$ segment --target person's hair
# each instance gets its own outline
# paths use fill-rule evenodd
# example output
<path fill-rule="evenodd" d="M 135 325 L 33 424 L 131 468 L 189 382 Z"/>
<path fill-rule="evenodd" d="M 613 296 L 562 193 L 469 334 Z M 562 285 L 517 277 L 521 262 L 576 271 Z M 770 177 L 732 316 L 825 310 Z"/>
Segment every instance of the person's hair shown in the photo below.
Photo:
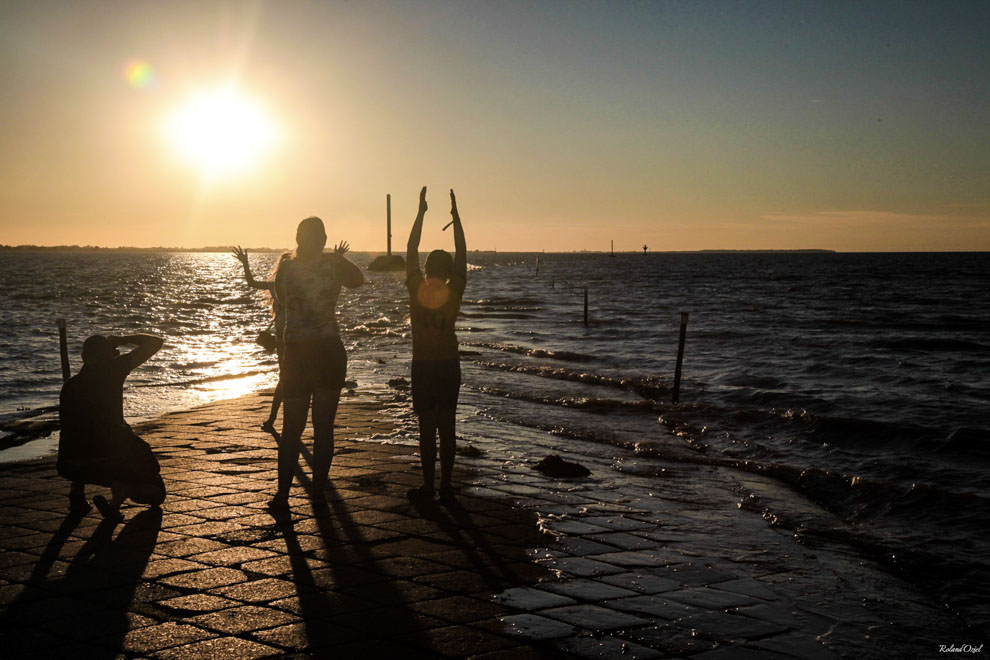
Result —
<path fill-rule="evenodd" d="M 445 280 L 449 279 L 453 271 L 453 259 L 450 254 L 443 250 L 439 249 L 431 251 L 426 260 L 424 267 L 427 277 Z"/>
<path fill-rule="evenodd" d="M 103 335 L 94 335 L 89 337 L 84 341 L 82 351 L 83 364 L 95 364 L 106 360 L 113 357 L 114 349 L 110 342 L 109 338 Z"/>
<path fill-rule="evenodd" d="M 275 281 L 279 269 L 285 261 L 291 258 L 292 253 L 286 252 L 280 255 L 276 263 L 272 268 L 269 276 L 272 281 Z M 274 290 L 269 290 L 268 293 L 271 300 L 271 312 L 274 317 L 277 311 L 277 301 Z"/>
<path fill-rule="evenodd" d="M 297 247 L 295 251 L 295 256 L 321 254 L 325 246 L 327 238 L 323 222 L 319 217 L 311 216 L 301 221 L 297 228 L 296 239 Z"/>

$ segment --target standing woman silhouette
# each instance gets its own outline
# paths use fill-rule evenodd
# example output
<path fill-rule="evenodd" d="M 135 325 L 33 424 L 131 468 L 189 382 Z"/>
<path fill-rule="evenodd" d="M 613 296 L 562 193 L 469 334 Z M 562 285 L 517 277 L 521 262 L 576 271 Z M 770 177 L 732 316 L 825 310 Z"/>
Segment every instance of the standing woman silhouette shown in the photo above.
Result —
<path fill-rule="evenodd" d="M 364 282 L 364 276 L 358 267 L 343 256 L 350 249 L 346 242 L 339 243 L 331 254 L 323 252 L 327 239 L 322 220 L 310 216 L 299 223 L 296 236 L 297 248 L 293 256 L 280 262 L 275 279 L 276 297 L 285 310 L 284 353 L 282 372 L 283 396 L 283 427 L 278 454 L 278 490 L 268 505 L 274 509 L 286 509 L 294 471 L 298 464 L 301 436 L 306 424 L 311 400 L 314 434 L 313 486 L 315 498 L 322 500 L 333 456 L 333 427 L 346 371 L 346 355 L 336 318 L 336 305 L 342 285 L 353 289 Z"/>

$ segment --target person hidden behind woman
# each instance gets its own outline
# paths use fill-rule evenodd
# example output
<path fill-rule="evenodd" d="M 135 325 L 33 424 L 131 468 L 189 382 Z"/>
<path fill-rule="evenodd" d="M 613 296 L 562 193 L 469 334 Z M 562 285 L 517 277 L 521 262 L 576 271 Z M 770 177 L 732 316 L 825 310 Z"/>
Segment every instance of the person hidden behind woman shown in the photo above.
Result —
<path fill-rule="evenodd" d="M 271 294 L 274 336 L 274 345 L 279 367 L 279 379 L 275 388 L 269 417 L 261 426 L 262 430 L 274 434 L 277 415 L 283 399 L 283 392 L 281 374 L 284 346 L 283 336 L 285 324 L 284 308 L 279 303 L 275 295 L 275 281 L 259 281 L 255 280 L 251 271 L 248 259 L 247 251 L 238 246 L 231 252 L 242 264 L 248 286 L 254 289 L 266 290 Z M 275 272 L 284 260 L 290 257 L 289 253 L 285 253 L 280 256 Z M 270 353 L 271 349 L 266 348 Z"/>

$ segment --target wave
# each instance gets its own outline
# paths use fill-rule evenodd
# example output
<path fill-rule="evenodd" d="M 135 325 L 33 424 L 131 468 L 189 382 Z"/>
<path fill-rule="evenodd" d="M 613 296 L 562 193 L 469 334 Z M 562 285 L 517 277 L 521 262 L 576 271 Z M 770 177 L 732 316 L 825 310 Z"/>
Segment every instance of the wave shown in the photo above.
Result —
<path fill-rule="evenodd" d="M 539 348 L 530 348 L 518 345 L 496 342 L 462 341 L 461 344 L 475 347 L 486 348 L 516 354 L 527 355 L 531 357 L 552 359 L 565 361 L 582 362 L 586 362 L 594 360 L 594 356 L 568 351 Z"/>
<path fill-rule="evenodd" d="M 645 400 L 635 401 L 630 401 L 593 397 L 559 397 L 536 394 L 488 386 L 476 387 L 476 391 L 495 396 L 541 404 L 581 410 L 601 414 L 606 414 L 619 411 L 644 412 L 654 412 L 659 409 L 653 402 Z"/>
<path fill-rule="evenodd" d="M 970 341 L 944 338 L 909 338 L 905 339 L 898 339 L 880 340 L 873 342 L 873 346 L 881 349 L 899 351 L 940 352 L 983 352 L 990 351 L 990 345 L 982 344 Z"/>
<path fill-rule="evenodd" d="M 488 360 L 471 360 L 476 364 L 485 368 L 502 371 L 528 374 L 544 378 L 574 382 L 606 387 L 611 387 L 627 391 L 632 391 L 648 399 L 657 400 L 668 393 L 668 387 L 653 377 L 626 378 L 622 379 L 586 372 L 576 372 L 561 368 L 548 366 L 513 364 Z"/>
<path fill-rule="evenodd" d="M 253 370 L 235 374 L 226 374 L 189 380 L 147 383 L 137 383 L 133 387 L 142 388 L 153 388 L 174 387 L 194 385 L 238 379 L 258 375 L 271 373 L 271 370 Z"/>

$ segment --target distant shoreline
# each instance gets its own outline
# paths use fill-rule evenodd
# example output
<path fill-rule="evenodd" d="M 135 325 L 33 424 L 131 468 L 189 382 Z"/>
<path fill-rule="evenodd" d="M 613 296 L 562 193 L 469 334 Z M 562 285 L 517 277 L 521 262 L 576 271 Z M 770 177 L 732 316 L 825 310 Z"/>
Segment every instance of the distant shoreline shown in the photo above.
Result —
<path fill-rule="evenodd" d="M 82 253 L 114 252 L 161 253 L 228 253 L 236 246 L 210 246 L 197 248 L 175 247 L 113 247 L 66 245 L 52 246 L 25 245 L 0 245 L 0 252 L 59 252 Z M 834 254 L 838 251 L 826 249 L 703 249 L 701 250 L 684 250 L 652 251 L 648 254 L 706 253 L 711 254 L 734 253 L 797 253 Z M 608 251 L 592 250 L 549 252 L 538 250 L 511 250 L 504 253 L 535 254 L 608 254 Z M 247 247 L 248 252 L 265 253 L 281 253 L 291 251 L 291 248 Z M 642 254 L 637 250 L 626 250 L 614 254 Z M 494 250 L 470 250 L 476 253 L 498 253 Z M 355 251 L 370 254 L 378 254 L 384 252 L 355 250 Z"/>
<path fill-rule="evenodd" d="M 54 246 L 21 245 L 13 246 L 0 244 L 0 253 L 22 252 L 85 253 L 229 253 L 236 246 L 212 246 L 196 248 L 176 247 L 113 247 L 66 245 Z M 842 251 L 828 249 L 808 248 L 810 249 L 711 249 L 689 250 L 649 250 L 648 255 L 659 254 L 920 254 L 984 254 L 990 252 L 981 250 L 962 251 Z M 543 250 L 510 250 L 501 252 L 506 254 L 611 254 L 606 250 L 547 251 Z M 292 248 L 250 247 L 246 250 L 255 253 L 279 253 L 291 252 Z M 643 255 L 642 251 L 635 250 L 615 251 L 614 255 Z M 384 255 L 386 251 L 360 250 L 352 250 L 356 253 L 371 255 Z M 469 250 L 469 253 L 498 254 L 499 250 Z"/>

